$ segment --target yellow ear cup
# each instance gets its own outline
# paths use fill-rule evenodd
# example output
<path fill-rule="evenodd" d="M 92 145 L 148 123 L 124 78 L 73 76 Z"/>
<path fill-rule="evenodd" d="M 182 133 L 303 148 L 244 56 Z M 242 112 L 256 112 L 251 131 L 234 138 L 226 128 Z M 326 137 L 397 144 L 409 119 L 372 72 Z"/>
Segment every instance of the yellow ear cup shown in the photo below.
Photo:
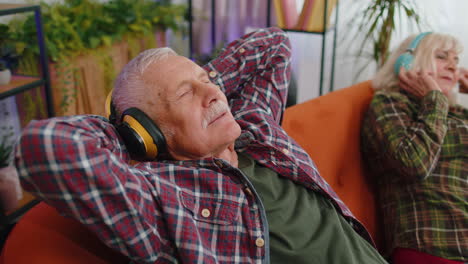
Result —
<path fill-rule="evenodd" d="M 148 160 L 155 160 L 158 155 L 167 151 L 167 146 L 165 138 L 163 134 L 157 125 L 149 116 L 139 109 L 135 107 L 131 107 L 123 111 L 123 112 L 119 120 L 117 120 L 117 114 L 112 101 L 112 90 L 106 98 L 105 107 L 105 112 L 111 124 L 112 123 L 123 140 L 132 158 L 132 159 L 141 161 Z"/>
<path fill-rule="evenodd" d="M 157 157 L 158 151 L 157 145 L 156 145 L 151 136 L 143 126 L 133 117 L 129 115 L 125 115 L 123 118 L 123 122 L 126 122 L 131 128 L 135 130 L 137 134 L 141 137 L 146 150 L 147 156 L 148 158 L 152 158 L 153 159 Z"/>

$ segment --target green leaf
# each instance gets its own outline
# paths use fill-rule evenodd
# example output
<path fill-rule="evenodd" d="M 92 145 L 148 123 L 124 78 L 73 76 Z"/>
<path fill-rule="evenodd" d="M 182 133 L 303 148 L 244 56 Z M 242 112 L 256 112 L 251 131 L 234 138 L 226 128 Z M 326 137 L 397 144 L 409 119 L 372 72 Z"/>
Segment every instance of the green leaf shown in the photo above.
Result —
<path fill-rule="evenodd" d="M 186 5 L 173 5 L 170 1 L 138 0 L 111 0 L 107 1 L 95 0 L 64 0 L 51 3 L 41 3 L 41 9 L 47 53 L 52 61 L 58 61 L 64 57 L 86 52 L 90 49 L 94 49 L 104 45 L 109 45 L 131 34 L 139 34 L 148 35 L 154 33 L 154 27 L 178 29 L 177 25 L 185 13 Z M 13 19 L 7 24 L 0 24 L 0 42 L 4 39 L 11 39 L 15 44 L 18 53 L 32 53 L 32 56 L 38 56 L 39 52 L 37 44 L 35 17 L 31 14 Z"/>
<path fill-rule="evenodd" d="M 111 45 L 112 43 L 112 37 L 108 36 L 103 36 L 101 39 L 105 46 L 106 45 Z"/>
<path fill-rule="evenodd" d="M 98 47 L 101 42 L 101 40 L 99 38 L 95 37 L 91 37 L 89 40 L 89 44 L 90 48 L 94 48 L 93 49 Z"/>

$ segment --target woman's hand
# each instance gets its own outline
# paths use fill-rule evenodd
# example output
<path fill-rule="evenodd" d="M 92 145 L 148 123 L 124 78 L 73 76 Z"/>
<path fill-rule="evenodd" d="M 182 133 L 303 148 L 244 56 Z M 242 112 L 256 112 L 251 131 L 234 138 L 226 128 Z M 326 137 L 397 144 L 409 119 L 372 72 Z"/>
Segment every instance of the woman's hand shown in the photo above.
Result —
<path fill-rule="evenodd" d="M 399 84 L 401 88 L 414 95 L 420 98 L 425 96 L 429 92 L 435 90 L 442 91 L 434 78 L 434 73 L 426 71 L 407 70 L 402 67 L 399 74 Z"/>
<path fill-rule="evenodd" d="M 468 69 L 461 67 L 459 70 L 459 92 L 462 93 L 468 93 Z"/>

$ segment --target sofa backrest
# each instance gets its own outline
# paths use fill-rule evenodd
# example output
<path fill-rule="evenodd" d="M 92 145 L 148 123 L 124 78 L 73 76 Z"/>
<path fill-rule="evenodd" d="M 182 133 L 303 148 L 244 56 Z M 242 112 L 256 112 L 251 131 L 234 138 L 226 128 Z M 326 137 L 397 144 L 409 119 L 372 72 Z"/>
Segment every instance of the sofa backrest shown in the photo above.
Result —
<path fill-rule="evenodd" d="M 286 109 L 282 125 L 289 135 L 297 141 L 309 154 L 316 164 L 321 174 L 350 209 L 353 213 L 366 227 L 373 237 L 378 247 L 380 248 L 381 238 L 378 225 L 375 199 L 372 188 L 366 179 L 368 175 L 361 157 L 360 148 L 360 129 L 364 114 L 367 109 L 373 94 L 370 80 L 349 87 L 338 90 L 316 98 L 293 106 Z"/>

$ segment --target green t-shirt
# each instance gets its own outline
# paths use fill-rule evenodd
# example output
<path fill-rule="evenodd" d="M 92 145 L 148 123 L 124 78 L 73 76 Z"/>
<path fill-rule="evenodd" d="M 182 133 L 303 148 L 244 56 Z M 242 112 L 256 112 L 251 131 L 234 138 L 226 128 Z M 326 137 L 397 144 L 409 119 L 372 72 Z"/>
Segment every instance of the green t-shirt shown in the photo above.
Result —
<path fill-rule="evenodd" d="M 323 196 L 276 174 L 275 172 L 254 162 L 251 158 L 239 153 L 239 169 L 249 178 L 260 197 L 264 205 L 269 226 L 270 242 L 270 255 L 271 263 L 322 263 L 326 264 L 335 263 L 339 264 L 350 263 L 362 264 L 379 263 L 387 263 L 373 247 L 353 230 L 349 224 L 335 209 L 331 202 Z"/>

